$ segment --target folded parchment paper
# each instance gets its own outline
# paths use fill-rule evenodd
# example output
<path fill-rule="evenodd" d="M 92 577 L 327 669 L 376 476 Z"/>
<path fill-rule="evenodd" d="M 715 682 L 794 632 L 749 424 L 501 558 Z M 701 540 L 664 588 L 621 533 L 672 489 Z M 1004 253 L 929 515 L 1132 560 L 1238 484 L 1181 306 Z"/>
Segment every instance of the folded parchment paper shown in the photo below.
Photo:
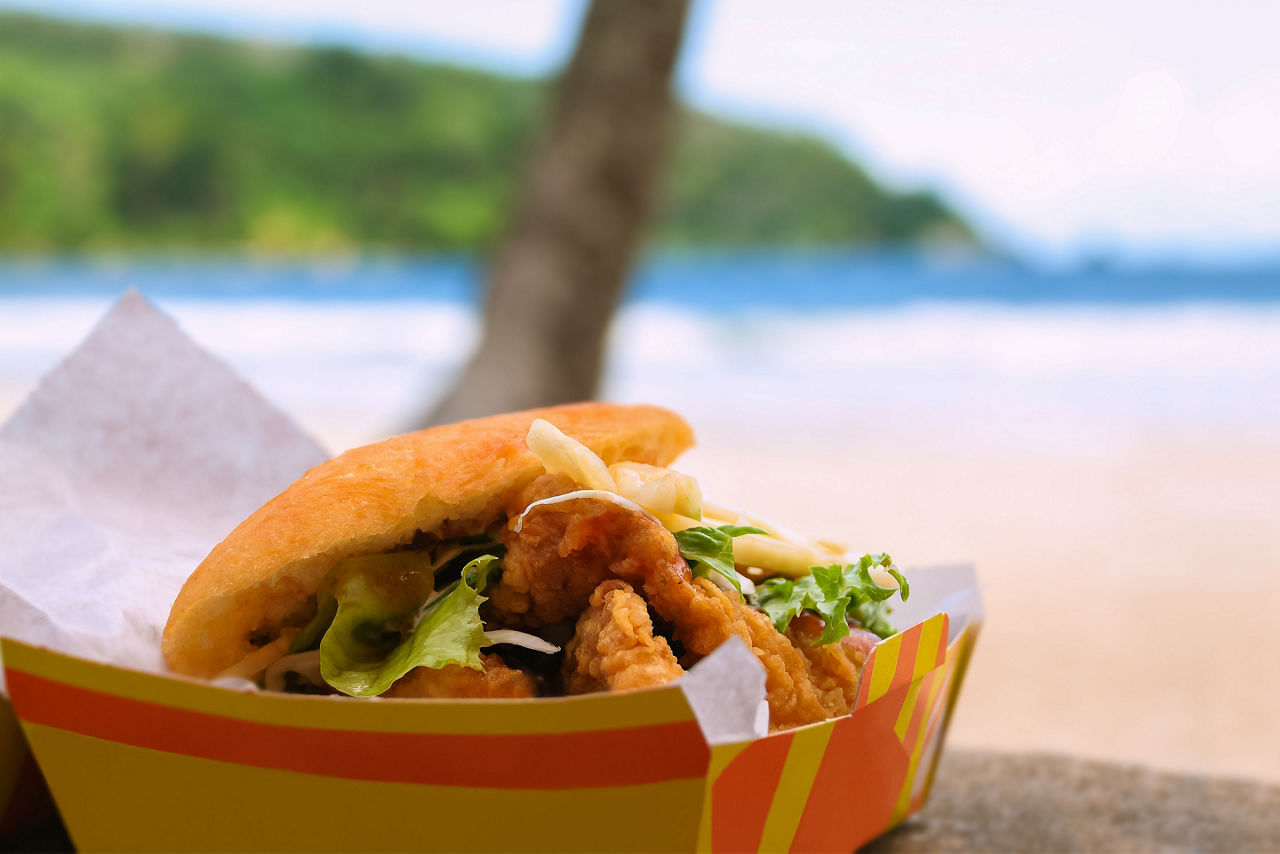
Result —
<path fill-rule="evenodd" d="M 217 359 L 189 340 L 171 319 L 135 293 L 125 294 L 77 349 L 48 375 L 0 431 L 0 634 L 82 656 L 137 669 L 163 670 L 158 641 L 171 605 L 182 583 L 209 550 L 246 516 L 326 456 L 321 447 Z"/>

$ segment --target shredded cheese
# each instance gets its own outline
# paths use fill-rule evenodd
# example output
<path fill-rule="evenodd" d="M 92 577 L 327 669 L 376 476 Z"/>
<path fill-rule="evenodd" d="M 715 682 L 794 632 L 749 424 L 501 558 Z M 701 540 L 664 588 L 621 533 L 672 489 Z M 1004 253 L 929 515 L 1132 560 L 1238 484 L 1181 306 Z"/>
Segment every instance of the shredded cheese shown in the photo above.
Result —
<path fill-rule="evenodd" d="M 758 527 L 768 532 L 768 536 L 747 534 L 734 538 L 735 561 L 738 565 L 793 577 L 806 576 L 812 566 L 846 561 L 847 548 L 829 541 L 808 539 L 769 520 L 726 506 L 706 503 L 703 510 L 707 516 L 726 523 Z"/>
<path fill-rule="evenodd" d="M 701 518 L 701 491 L 695 479 L 690 476 L 667 468 L 634 462 L 621 462 L 609 466 L 609 471 L 615 481 L 618 493 L 634 501 L 660 517 L 670 514 L 676 514 L 697 519 Z"/>
<path fill-rule="evenodd" d="M 676 514 L 659 514 L 657 517 L 664 527 L 673 533 L 694 527 L 698 527 L 705 524 L 700 520 Z"/>
<path fill-rule="evenodd" d="M 733 539 L 735 563 L 793 577 L 798 577 L 808 574 L 812 566 L 823 563 L 823 557 L 810 547 L 797 543 L 785 541 L 774 537 L 755 534 L 744 534 Z"/>
<path fill-rule="evenodd" d="M 828 553 L 834 558 L 838 559 L 843 563 L 848 563 L 846 559 L 849 555 L 850 549 L 847 545 L 830 540 L 820 539 L 812 542 L 818 548 Z"/>
<path fill-rule="evenodd" d="M 725 524 L 748 525 L 761 528 L 769 533 L 773 537 L 781 539 L 798 539 L 771 521 L 746 513 L 738 509 L 708 502 L 703 502 L 703 515 Z"/>
<path fill-rule="evenodd" d="M 565 434 L 544 419 L 535 419 L 531 425 L 526 438 L 527 445 L 543 464 L 548 473 L 565 475 L 587 488 L 616 492 L 617 487 L 604 461 L 586 446 Z"/>
<path fill-rule="evenodd" d="M 881 588 L 890 589 L 898 589 L 900 586 L 897 580 L 883 567 L 874 564 L 869 570 L 869 574 L 874 582 Z"/>

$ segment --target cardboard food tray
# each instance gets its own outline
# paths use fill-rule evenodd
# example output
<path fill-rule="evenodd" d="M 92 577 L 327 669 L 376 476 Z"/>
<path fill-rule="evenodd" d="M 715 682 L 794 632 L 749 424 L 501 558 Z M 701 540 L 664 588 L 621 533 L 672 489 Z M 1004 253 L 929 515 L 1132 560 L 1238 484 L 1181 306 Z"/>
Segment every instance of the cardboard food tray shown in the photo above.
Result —
<path fill-rule="evenodd" d="M 41 792 L 37 762 L 75 844 L 82 850 L 850 850 L 897 824 L 923 805 L 982 616 L 974 579 L 967 567 L 913 573 L 913 596 L 894 616 L 906 629 L 876 646 L 867 662 L 851 715 L 786 732 L 762 736 L 759 694 L 729 699 L 698 684 L 698 667 L 670 686 L 632 693 L 506 701 L 370 700 L 247 692 L 163 673 L 157 635 L 181 580 L 224 532 L 316 461 L 319 447 L 137 295 L 127 295 L 71 357 L 51 373 L 0 434 L 0 530 L 13 546 L 0 555 L 0 654 L 10 706 L 0 701 L 0 816 L 19 816 Z M 732 682 L 763 684 L 755 658 L 735 638 L 700 664 L 717 659 Z M 726 727 L 725 709 L 750 723 Z"/>
<path fill-rule="evenodd" d="M 80 850 L 432 850 L 850 851 L 922 808 L 978 627 L 972 620 L 953 633 L 947 614 L 938 614 L 878 644 L 867 662 L 852 715 L 749 741 L 709 746 L 680 687 L 572 698 L 504 701 L 372 701 L 238 692 L 200 682 L 131 671 L 4 640 L 2 650 L 12 702 L 72 838 Z"/>

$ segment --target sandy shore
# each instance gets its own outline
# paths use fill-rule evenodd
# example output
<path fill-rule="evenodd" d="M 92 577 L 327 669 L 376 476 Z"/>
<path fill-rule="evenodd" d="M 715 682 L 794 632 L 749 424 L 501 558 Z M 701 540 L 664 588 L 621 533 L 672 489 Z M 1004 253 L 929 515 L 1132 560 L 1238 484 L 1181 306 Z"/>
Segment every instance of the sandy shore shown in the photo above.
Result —
<path fill-rule="evenodd" d="M 970 561 L 978 566 L 988 616 L 950 738 L 957 746 L 1046 750 L 1179 770 L 1280 780 L 1280 729 L 1272 719 L 1280 704 L 1280 686 L 1274 681 L 1276 616 L 1280 611 L 1280 444 L 1243 440 L 1220 430 L 1200 436 L 1137 436 L 1068 453 L 891 433 L 841 443 L 812 436 L 797 444 L 780 444 L 774 434 L 737 425 L 700 423 L 702 445 L 683 460 L 683 469 L 698 476 L 708 496 L 858 548 L 891 552 L 903 567 Z M 339 449 L 370 438 L 371 423 L 326 411 L 301 412 L 298 419 L 330 448 Z M 0 386 L 0 420 L 7 417 L 27 389 Z"/>
<path fill-rule="evenodd" d="M 972 560 L 980 573 L 987 618 L 950 737 L 955 744 L 975 747 L 1048 750 L 1172 769 L 1280 780 L 1280 729 L 1274 722 L 1280 691 L 1275 679 L 1276 617 L 1280 612 L 1280 446 L 1233 444 L 1217 437 L 1203 442 L 1151 442 L 1085 455 L 1050 458 L 991 452 L 944 453 L 886 443 L 880 447 L 791 449 L 773 454 L 758 448 L 701 448 L 690 455 L 685 468 L 698 474 L 708 494 L 732 496 L 735 503 L 871 550 L 888 550 L 904 567 Z"/>

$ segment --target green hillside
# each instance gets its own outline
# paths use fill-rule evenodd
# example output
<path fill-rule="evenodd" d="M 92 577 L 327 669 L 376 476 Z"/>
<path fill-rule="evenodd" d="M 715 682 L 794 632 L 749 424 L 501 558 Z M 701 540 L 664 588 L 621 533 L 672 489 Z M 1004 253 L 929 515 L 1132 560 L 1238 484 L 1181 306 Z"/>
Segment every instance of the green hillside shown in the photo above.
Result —
<path fill-rule="evenodd" d="M 499 234 L 546 91 L 542 84 L 399 58 L 328 48 L 295 48 L 158 32 L 111 28 L 0 13 L 0 251 L 179 248 L 320 251 L 360 247 L 455 251 L 482 250 Z M 685 114 L 671 159 L 657 239 L 674 245 L 827 244 L 973 242 L 969 227 L 930 194 L 892 194 L 823 142 Z"/>

